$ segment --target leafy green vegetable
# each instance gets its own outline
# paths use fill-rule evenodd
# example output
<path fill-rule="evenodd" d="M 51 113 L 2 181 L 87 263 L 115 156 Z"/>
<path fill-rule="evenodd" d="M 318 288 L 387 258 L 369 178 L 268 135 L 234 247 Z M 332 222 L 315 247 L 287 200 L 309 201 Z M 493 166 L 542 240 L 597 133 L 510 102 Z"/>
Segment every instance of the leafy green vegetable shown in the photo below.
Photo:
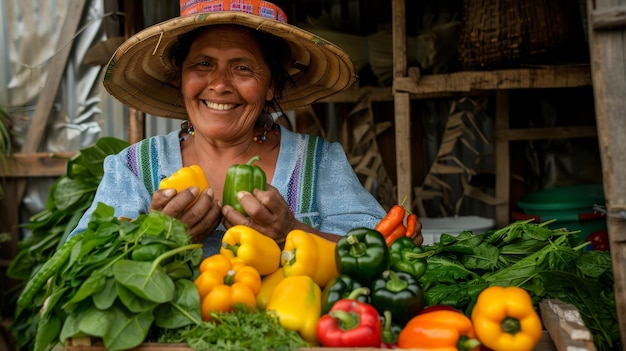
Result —
<path fill-rule="evenodd" d="M 242 306 L 233 312 L 223 313 L 212 313 L 213 320 L 184 328 L 164 330 L 157 340 L 162 343 L 186 343 L 193 349 L 197 351 L 240 351 L 259 350 L 292 351 L 302 347 L 311 346 L 303 340 L 297 332 L 287 330 L 280 325 L 275 314 L 258 311 L 250 311 Z"/>
<path fill-rule="evenodd" d="M 564 229 L 551 229 L 547 226 L 554 221 L 537 224 L 527 220 L 513 223 L 503 228 L 476 235 L 466 231 L 456 236 L 443 234 L 439 243 L 423 247 L 430 254 L 426 271 L 420 280 L 424 290 L 427 305 L 445 304 L 455 306 L 469 315 L 480 292 L 488 286 L 520 286 L 529 292 L 535 303 L 543 299 L 556 298 L 573 305 L 579 310 L 587 327 L 592 331 L 598 350 L 613 350 L 621 347 L 616 310 L 610 253 L 586 250 L 588 243 L 579 241 L 575 232 L 569 232 Z"/>
<path fill-rule="evenodd" d="M 156 211 L 141 215 L 132 222 L 122 221 L 112 216 L 112 208 L 100 202 L 93 213 L 86 231 L 72 238 L 63 245 L 62 255 L 52 266 L 54 270 L 46 274 L 48 287 L 39 293 L 37 284 L 23 291 L 22 296 L 33 296 L 31 309 L 41 309 L 42 315 L 35 332 L 34 351 L 43 351 L 68 338 L 80 335 L 99 336 L 108 350 L 125 350 L 135 347 L 144 342 L 153 329 L 158 328 L 154 321 L 158 319 L 160 326 L 182 326 L 200 323 L 200 301 L 198 292 L 192 281 L 196 276 L 201 258 L 201 244 L 192 244 L 184 224 L 178 220 Z M 143 247 L 143 237 L 160 238 L 161 242 L 168 242 L 167 250 L 152 261 L 132 261 L 132 251 Z M 164 267 L 172 264 L 188 267 L 169 270 Z M 168 271 L 176 273 L 172 276 L 168 275 Z M 190 273 L 181 275 L 181 271 Z"/>
<path fill-rule="evenodd" d="M 60 177 L 50 188 L 45 209 L 29 218 L 29 222 L 20 226 L 29 232 L 18 244 L 18 252 L 7 270 L 7 275 L 13 279 L 21 281 L 2 303 L 9 306 L 17 306 L 16 300 L 25 287 L 25 283 L 29 281 L 52 256 L 60 247 L 71 230 L 75 228 L 86 209 L 91 205 L 96 189 L 102 178 L 104 157 L 117 153 L 129 145 L 126 141 L 110 138 L 100 138 L 93 146 L 83 149 L 67 161 L 66 174 Z M 35 306 L 15 307 L 13 319 L 9 327 L 14 337 L 16 345 L 19 349 L 33 349 L 39 317 L 37 306 L 40 306 L 42 301 L 37 301 Z M 39 296 L 35 299 L 42 300 Z M 87 157 L 82 154 L 91 155 Z"/>

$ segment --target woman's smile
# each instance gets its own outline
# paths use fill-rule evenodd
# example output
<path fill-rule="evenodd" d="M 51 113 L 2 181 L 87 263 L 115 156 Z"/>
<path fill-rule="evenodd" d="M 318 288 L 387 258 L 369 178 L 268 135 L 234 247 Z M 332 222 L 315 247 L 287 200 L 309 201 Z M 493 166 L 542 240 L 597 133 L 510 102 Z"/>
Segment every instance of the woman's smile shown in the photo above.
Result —
<path fill-rule="evenodd" d="M 227 104 L 217 103 L 211 102 L 207 100 L 203 100 L 205 104 L 208 108 L 223 111 L 230 110 L 235 108 L 239 105 L 235 104 Z"/>

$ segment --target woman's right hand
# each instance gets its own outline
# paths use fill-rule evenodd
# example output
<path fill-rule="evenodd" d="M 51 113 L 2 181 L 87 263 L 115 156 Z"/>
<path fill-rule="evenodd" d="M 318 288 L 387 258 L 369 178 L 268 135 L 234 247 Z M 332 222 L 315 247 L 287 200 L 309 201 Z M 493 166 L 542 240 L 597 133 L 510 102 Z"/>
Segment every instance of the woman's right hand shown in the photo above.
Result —
<path fill-rule="evenodd" d="M 221 209 L 222 205 L 220 201 L 215 199 L 214 193 L 213 189 L 209 188 L 200 195 L 195 203 L 191 205 L 199 191 L 198 187 L 192 186 L 178 193 L 173 189 L 163 189 L 156 191 L 153 195 L 149 210 L 157 210 L 180 220 L 187 225 L 188 231 L 194 242 L 201 242 L 211 233 L 216 229 L 222 219 Z"/>

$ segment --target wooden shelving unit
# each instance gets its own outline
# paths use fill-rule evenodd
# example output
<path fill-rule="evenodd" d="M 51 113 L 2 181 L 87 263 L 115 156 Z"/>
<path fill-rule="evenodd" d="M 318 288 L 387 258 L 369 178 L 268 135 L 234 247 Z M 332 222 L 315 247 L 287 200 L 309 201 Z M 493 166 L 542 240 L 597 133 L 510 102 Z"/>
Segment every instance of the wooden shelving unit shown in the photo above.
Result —
<path fill-rule="evenodd" d="M 509 129 L 509 91 L 517 89 L 572 88 L 592 85 L 590 66 L 586 65 L 566 66 L 556 66 L 488 71 L 466 71 L 446 74 L 421 76 L 416 67 L 407 68 L 406 46 L 405 0 L 393 0 L 392 7 L 393 17 L 394 68 L 393 93 L 395 105 L 397 181 L 398 198 L 407 196 L 407 203 L 411 204 L 413 189 L 411 169 L 412 156 L 409 131 L 410 127 L 410 100 L 431 98 L 448 94 L 469 94 L 481 91 L 496 91 L 495 138 L 496 168 L 496 193 L 497 205 L 495 211 L 496 227 L 502 227 L 509 223 L 510 214 L 509 203 L 510 169 L 509 154 L 509 142 L 515 140 L 552 139 L 565 138 L 595 137 L 597 133 L 595 125 L 587 126 L 524 129 Z"/>

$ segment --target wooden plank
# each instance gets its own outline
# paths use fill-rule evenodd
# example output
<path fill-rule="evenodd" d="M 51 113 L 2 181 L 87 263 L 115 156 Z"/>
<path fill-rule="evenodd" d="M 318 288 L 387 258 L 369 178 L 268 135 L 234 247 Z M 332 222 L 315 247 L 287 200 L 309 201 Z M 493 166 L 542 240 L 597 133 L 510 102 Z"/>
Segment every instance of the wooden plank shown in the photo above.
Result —
<path fill-rule="evenodd" d="M 590 13 L 589 19 L 591 26 L 593 30 L 616 29 L 626 27 L 626 6 L 619 7 L 615 7 L 602 10 L 597 10 Z"/>
<path fill-rule="evenodd" d="M 394 91 L 401 91 L 418 94 L 441 92 L 467 92 L 479 90 L 521 89 L 542 88 L 572 87 L 587 86 L 591 85 L 591 75 L 589 66 L 550 66 L 541 68 L 530 68 L 488 71 L 467 71 L 436 75 L 426 75 L 415 81 L 408 77 L 396 77 L 393 84 Z"/>
<path fill-rule="evenodd" d="M 597 129 L 595 125 L 593 126 L 570 126 L 556 127 L 534 128 L 522 128 L 499 130 L 494 131 L 496 139 L 509 140 L 509 141 L 522 140 L 536 140 L 559 139 L 582 138 L 588 138 L 597 137 Z"/>
<path fill-rule="evenodd" d="M 565 319 L 557 314 L 549 305 L 548 301 L 544 300 L 539 303 L 542 322 L 544 327 L 549 333 L 552 340 L 558 351 L 595 351 L 596 349 L 593 339 L 580 339 L 574 338 L 572 334 L 567 329 L 562 327 L 563 323 Z M 586 329 L 584 325 L 580 328 Z M 589 332 L 587 335 L 591 335 Z"/>
<path fill-rule="evenodd" d="M 365 96 L 373 102 L 387 101 L 389 102 L 393 101 L 393 95 L 391 87 L 361 87 L 357 88 L 352 88 L 326 98 L 316 101 L 319 103 L 356 103 L 362 100 Z"/>
<path fill-rule="evenodd" d="M 72 48 L 72 42 L 75 35 L 82 16 L 86 1 L 82 0 L 69 2 L 68 9 L 59 37 L 55 53 L 52 57 L 48 70 L 48 75 L 43 88 L 38 98 L 36 109 L 30 123 L 24 143 L 22 147 L 22 152 L 27 153 L 37 152 L 45 136 L 45 132 L 53 105 L 55 101 L 60 83 L 63 77 L 70 52 Z"/>
<path fill-rule="evenodd" d="M 398 202 L 402 202 L 406 198 L 405 203 L 409 205 L 412 210 L 413 206 L 412 167 L 412 161 L 410 125 L 410 101 L 409 94 L 405 93 L 396 93 L 394 106 L 395 116 L 395 140 L 396 158 L 397 180 L 397 196 Z"/>
<path fill-rule="evenodd" d="M 394 127 L 395 131 L 397 200 L 399 202 L 406 197 L 406 203 L 412 208 L 413 200 L 412 177 L 412 161 L 410 139 L 410 96 L 406 93 L 396 92 L 394 89 Z M 405 0 L 392 0 L 392 31 L 393 61 L 394 83 L 397 79 L 401 79 L 406 76 L 407 62 L 406 37 Z"/>
<path fill-rule="evenodd" d="M 406 33 L 406 9 L 405 0 L 392 0 L 392 34 L 393 56 L 393 63 L 394 81 L 399 78 L 407 76 L 407 55 L 406 40 L 407 42 Z"/>
<path fill-rule="evenodd" d="M 510 196 L 510 149 L 509 140 L 501 137 L 503 131 L 508 130 L 510 122 L 510 92 L 506 90 L 496 91 L 496 102 L 495 123 L 494 127 L 495 135 L 495 143 L 494 147 L 495 161 L 495 195 L 497 203 L 494 210 L 495 214 L 495 222 L 496 228 L 500 228 L 504 227 L 510 223 L 510 210 L 509 206 Z"/>
<path fill-rule="evenodd" d="M 56 46 L 57 49 L 51 60 L 48 70 L 48 75 L 43 88 L 38 98 L 36 109 L 31 120 L 24 143 L 21 150 L 22 152 L 27 154 L 39 151 L 40 146 L 45 136 L 45 132 L 48 125 L 50 114 L 57 95 L 59 86 L 64 74 L 67 61 L 73 45 L 71 45 L 79 25 L 86 2 L 85 0 L 73 1 L 68 3 L 68 10 L 59 37 L 59 41 Z M 26 181 L 22 180 L 17 183 L 17 196 L 16 201 L 18 205 L 21 201 L 25 190 Z"/>
<path fill-rule="evenodd" d="M 603 176 L 603 185 L 608 213 L 607 220 L 607 227 L 609 235 L 611 257 L 613 264 L 613 269 L 615 296 L 620 334 L 623 342 L 623 349 L 626 350 L 626 220 L 621 214 L 626 208 L 626 144 L 622 141 L 626 133 L 626 123 L 624 123 L 624 111 L 626 111 L 626 65 L 626 29 L 596 31 L 590 25 L 589 36 L 590 52 L 597 125 Z M 610 10 L 618 6 L 626 6 L 626 0 L 587 0 L 587 14 Z"/>
<path fill-rule="evenodd" d="M 15 154 L 8 160 L 8 169 L 0 168 L 0 177 L 12 178 L 29 177 L 58 177 L 64 175 L 66 171 L 67 160 L 76 154 L 73 152 L 49 153 L 43 153 L 21 154 L 23 153 Z"/>

